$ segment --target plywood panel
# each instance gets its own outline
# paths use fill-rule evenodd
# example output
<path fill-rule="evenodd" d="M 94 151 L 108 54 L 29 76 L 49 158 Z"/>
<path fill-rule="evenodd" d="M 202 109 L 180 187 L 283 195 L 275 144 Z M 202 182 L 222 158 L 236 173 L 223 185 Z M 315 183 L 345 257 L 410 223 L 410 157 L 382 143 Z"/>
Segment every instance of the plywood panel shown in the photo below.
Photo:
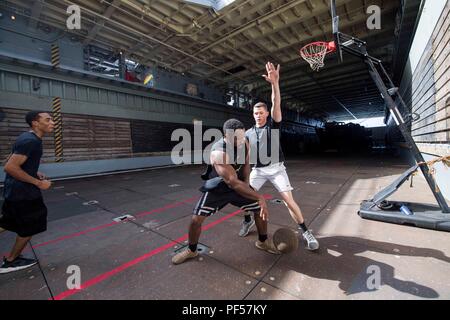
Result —
<path fill-rule="evenodd" d="M 0 163 L 3 163 L 10 154 L 14 143 L 19 135 L 31 129 L 25 121 L 25 116 L 28 111 L 26 110 L 19 110 L 4 108 L 0 108 Z M 49 162 L 54 161 L 54 139 L 52 135 L 44 136 L 43 143 L 44 152 L 42 160 L 44 162 Z"/>
<path fill-rule="evenodd" d="M 128 120 L 77 115 L 63 114 L 63 137 L 64 161 L 113 158 L 127 156 L 132 157 L 130 124 Z M 22 110 L 2 108 L 0 111 L 3 119 L 0 123 L 0 159 L 5 159 L 9 154 L 13 144 L 18 136 L 29 129 L 24 119 L 28 110 Z M 43 162 L 54 162 L 54 139 L 52 135 L 44 137 L 44 151 Z"/>
<path fill-rule="evenodd" d="M 88 116 L 76 115 L 66 115 L 63 116 L 63 134 L 64 156 L 67 161 L 72 160 L 81 160 L 79 159 L 89 160 L 109 158 L 115 158 L 119 156 L 132 156 L 130 124 L 128 120 L 124 120 L 112 118 Z"/>

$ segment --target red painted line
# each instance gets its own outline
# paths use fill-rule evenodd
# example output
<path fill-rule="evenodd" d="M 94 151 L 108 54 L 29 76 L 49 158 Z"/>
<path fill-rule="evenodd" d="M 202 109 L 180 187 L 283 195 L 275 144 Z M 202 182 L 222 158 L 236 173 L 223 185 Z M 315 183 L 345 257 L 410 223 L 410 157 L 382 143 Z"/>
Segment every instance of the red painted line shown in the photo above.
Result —
<path fill-rule="evenodd" d="M 36 248 L 44 246 L 61 241 L 72 238 L 87 234 L 88 233 L 100 230 L 117 224 L 120 222 L 113 222 L 111 223 L 99 226 L 93 228 L 68 235 L 52 240 L 42 243 L 33 246 L 33 248 Z"/>
<path fill-rule="evenodd" d="M 63 236 L 59 238 L 42 243 L 34 245 L 33 248 L 43 247 L 44 246 L 62 241 L 84 235 L 93 232 L 113 226 L 121 222 L 113 222 L 108 224 L 102 225 L 85 230 L 75 233 Z M 195 196 L 182 201 L 167 205 L 163 207 L 152 210 L 148 212 L 145 212 L 135 215 L 136 218 L 139 218 L 149 214 L 163 212 L 169 209 L 181 206 L 187 204 L 189 204 L 200 198 L 199 196 Z M 10 254 L 4 252 L 2 256 L 7 256 Z M 25 252 L 29 251 L 28 247 L 23 251 Z"/>
<path fill-rule="evenodd" d="M 165 251 L 188 238 L 188 234 L 186 234 L 181 237 L 147 253 L 112 270 L 108 272 L 104 273 L 85 282 L 80 286 L 80 289 L 74 289 L 65 291 L 58 295 L 53 298 L 56 300 L 61 300 L 73 295 L 85 289 L 95 285 L 125 270 L 137 264 L 146 260 L 155 255 Z M 216 221 L 212 222 L 207 225 L 202 227 L 202 230 L 205 231 L 223 222 L 240 213 L 242 210 L 238 210 L 221 218 Z M 265 195 L 266 200 L 272 197 L 269 195 Z"/>
<path fill-rule="evenodd" d="M 166 210 L 182 206 L 182 205 L 189 204 L 199 199 L 201 197 L 197 196 L 182 201 L 167 205 L 163 207 L 146 212 L 142 212 L 134 215 L 136 216 L 134 217 L 138 218 L 155 213 L 161 212 Z"/>
<path fill-rule="evenodd" d="M 96 284 L 105 280 L 149 258 L 172 247 L 178 243 L 175 241 L 183 241 L 187 239 L 187 235 L 186 235 L 174 241 L 170 242 L 138 258 L 124 264 L 112 270 L 89 280 L 81 285 L 79 289 L 74 289 L 68 290 L 54 297 L 54 300 L 62 300 Z"/>
<path fill-rule="evenodd" d="M 109 227 L 117 224 L 121 222 L 114 222 L 99 226 L 72 234 L 68 235 L 52 240 L 32 246 L 36 248 L 44 246 L 83 235 Z M 140 217 L 154 213 L 162 212 L 169 209 L 173 208 L 178 207 L 184 204 L 189 204 L 199 199 L 199 196 L 195 196 L 187 199 L 176 203 L 167 205 L 161 208 L 155 209 L 148 212 L 140 213 L 134 216 L 139 219 Z M 273 197 L 270 195 L 264 195 L 265 199 L 270 199 Z M 2 256 L 8 256 L 9 252 L 7 253 L 3 253 Z M 28 247 L 23 251 L 25 252 L 29 251 Z"/>
<path fill-rule="evenodd" d="M 33 244 L 33 248 L 37 248 L 45 246 L 51 244 L 59 242 L 65 240 L 77 237 L 83 235 L 109 227 L 110 227 L 119 223 L 120 222 L 113 222 L 111 223 L 99 226 L 89 229 L 72 234 L 66 235 L 59 238 L 42 243 L 34 245 Z M 23 250 L 23 252 L 26 252 L 30 250 L 29 247 L 28 247 Z M 3 253 L 3 256 L 7 256 L 10 254 L 8 253 Z"/>

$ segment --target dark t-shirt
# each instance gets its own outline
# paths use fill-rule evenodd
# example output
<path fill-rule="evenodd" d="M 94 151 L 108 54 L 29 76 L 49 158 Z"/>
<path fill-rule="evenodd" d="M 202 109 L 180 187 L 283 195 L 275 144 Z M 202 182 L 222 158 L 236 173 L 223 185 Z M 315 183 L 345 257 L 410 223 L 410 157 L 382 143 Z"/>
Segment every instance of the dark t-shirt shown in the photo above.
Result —
<path fill-rule="evenodd" d="M 41 158 L 43 153 L 42 140 L 32 132 L 25 132 L 18 137 L 12 148 L 12 154 L 24 155 L 27 156 L 27 160 L 22 164 L 21 168 L 32 177 L 38 178 L 37 174 Z M 42 197 L 40 189 L 31 184 L 17 180 L 8 174 L 6 174 L 4 185 L 4 198 L 9 201 L 34 200 Z"/>
<path fill-rule="evenodd" d="M 258 168 L 285 161 L 285 159 L 280 142 L 281 126 L 281 122 L 276 122 L 271 119 L 262 127 L 258 128 L 254 126 L 250 129 L 246 131 L 246 137 L 250 145 L 250 162 L 253 166 Z M 272 144 L 278 144 L 277 153 L 272 155 Z M 278 135 L 271 131 L 276 128 L 278 131 Z M 272 141 L 274 138 L 279 138 L 275 141 Z"/>

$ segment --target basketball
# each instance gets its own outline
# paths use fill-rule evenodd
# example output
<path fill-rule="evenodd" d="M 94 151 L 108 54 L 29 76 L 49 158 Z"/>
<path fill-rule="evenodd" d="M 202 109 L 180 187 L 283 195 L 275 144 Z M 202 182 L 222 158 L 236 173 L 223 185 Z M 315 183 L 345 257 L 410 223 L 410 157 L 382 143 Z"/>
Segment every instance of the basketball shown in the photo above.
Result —
<path fill-rule="evenodd" d="M 297 235 L 293 230 L 286 228 L 281 228 L 277 230 L 276 230 L 274 234 L 273 235 L 273 241 L 275 246 L 280 252 L 285 253 L 289 253 L 294 251 L 298 248 L 298 244 L 299 240 Z"/>

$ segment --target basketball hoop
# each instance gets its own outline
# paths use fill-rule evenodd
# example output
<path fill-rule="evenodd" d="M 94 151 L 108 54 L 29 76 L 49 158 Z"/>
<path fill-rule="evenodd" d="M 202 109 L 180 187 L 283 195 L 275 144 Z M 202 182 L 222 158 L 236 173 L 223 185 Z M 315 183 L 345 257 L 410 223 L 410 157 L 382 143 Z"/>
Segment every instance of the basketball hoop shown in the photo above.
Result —
<path fill-rule="evenodd" d="M 319 71 L 324 65 L 324 59 L 327 54 L 336 51 L 336 46 L 334 41 L 330 42 L 325 42 L 319 41 L 321 42 L 314 42 L 307 45 L 300 49 L 300 54 L 304 60 L 306 60 L 314 71 Z"/>

